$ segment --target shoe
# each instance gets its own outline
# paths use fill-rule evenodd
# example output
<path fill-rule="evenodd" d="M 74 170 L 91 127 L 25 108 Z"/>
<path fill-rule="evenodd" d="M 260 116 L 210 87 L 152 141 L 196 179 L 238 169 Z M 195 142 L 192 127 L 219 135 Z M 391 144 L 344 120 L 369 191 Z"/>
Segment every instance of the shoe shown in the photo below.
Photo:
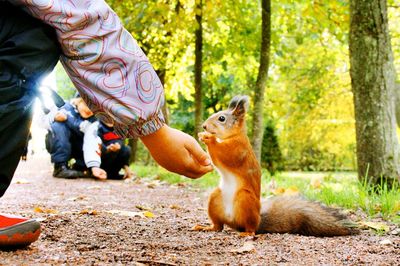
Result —
<path fill-rule="evenodd" d="M 24 247 L 30 244 L 38 239 L 40 234 L 40 223 L 34 219 L 29 219 L 8 215 L 0 214 L 0 249 L 10 249 L 18 247 Z"/>
<path fill-rule="evenodd" d="M 83 166 L 76 163 L 74 163 L 71 167 L 72 170 L 83 172 L 87 171 L 89 169 L 85 166 Z"/>
<path fill-rule="evenodd" d="M 54 167 L 53 176 L 54 177 L 58 178 L 73 179 L 74 179 L 85 176 L 83 172 L 69 169 L 66 165 L 62 164 L 63 165 L 57 165 Z"/>

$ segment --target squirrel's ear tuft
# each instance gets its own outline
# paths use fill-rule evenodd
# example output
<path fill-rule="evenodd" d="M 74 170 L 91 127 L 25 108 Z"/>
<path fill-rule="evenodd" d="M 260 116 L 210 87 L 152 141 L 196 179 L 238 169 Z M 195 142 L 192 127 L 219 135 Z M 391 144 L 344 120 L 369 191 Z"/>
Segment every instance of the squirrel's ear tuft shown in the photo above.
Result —
<path fill-rule="evenodd" d="M 244 96 L 238 95 L 233 98 L 230 103 L 228 109 L 231 110 L 234 115 L 239 116 L 244 116 L 248 108 L 249 104 L 249 97 L 245 95 Z"/>

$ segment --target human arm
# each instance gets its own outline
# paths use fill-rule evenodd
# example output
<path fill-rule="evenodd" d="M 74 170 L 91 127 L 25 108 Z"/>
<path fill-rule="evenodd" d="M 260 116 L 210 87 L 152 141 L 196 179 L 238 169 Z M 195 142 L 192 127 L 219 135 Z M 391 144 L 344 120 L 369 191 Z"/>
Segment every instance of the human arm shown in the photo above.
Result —
<path fill-rule="evenodd" d="M 67 1 L 55 0 L 44 3 L 39 1 L 19 0 L 9 0 L 12 4 L 21 5 L 33 16 L 52 26 L 56 31 L 58 40 L 62 50 L 61 61 L 65 69 L 90 109 L 103 121 L 115 121 L 114 125 L 118 134 L 124 137 L 135 137 L 150 134 L 162 127 L 164 120 L 161 110 L 164 100 L 163 87 L 151 64 L 132 36 L 122 25 L 118 17 L 105 1 L 99 0 L 71 0 Z"/>
<path fill-rule="evenodd" d="M 100 149 L 101 145 L 101 140 L 98 136 L 97 133 L 99 122 L 95 122 L 88 125 L 82 129 L 84 133 L 83 146 L 83 152 L 85 164 L 90 170 L 93 176 L 97 179 L 103 180 L 107 179 L 107 172 L 100 168 L 101 162 L 101 153 Z"/>

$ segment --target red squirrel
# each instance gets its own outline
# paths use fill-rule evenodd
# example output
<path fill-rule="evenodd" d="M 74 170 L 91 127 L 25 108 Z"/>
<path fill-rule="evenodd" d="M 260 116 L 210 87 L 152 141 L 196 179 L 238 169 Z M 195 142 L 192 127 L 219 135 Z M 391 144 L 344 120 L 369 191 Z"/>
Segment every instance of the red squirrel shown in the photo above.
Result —
<path fill-rule="evenodd" d="M 352 234 L 356 231 L 346 222 L 345 218 L 335 209 L 323 206 L 319 203 L 305 200 L 299 197 L 279 196 L 261 201 L 260 197 L 261 183 L 261 168 L 255 156 L 247 134 L 245 117 L 249 103 L 248 96 L 236 96 L 231 101 L 227 110 L 221 111 L 209 117 L 203 125 L 204 132 L 199 133 L 199 139 L 206 145 L 213 164 L 220 176 L 220 184 L 210 195 L 208 205 L 208 214 L 213 226 L 196 225 L 193 229 L 200 231 L 221 231 L 225 224 L 238 231 L 243 236 L 264 233 L 290 233 L 314 236 L 335 236 Z"/>

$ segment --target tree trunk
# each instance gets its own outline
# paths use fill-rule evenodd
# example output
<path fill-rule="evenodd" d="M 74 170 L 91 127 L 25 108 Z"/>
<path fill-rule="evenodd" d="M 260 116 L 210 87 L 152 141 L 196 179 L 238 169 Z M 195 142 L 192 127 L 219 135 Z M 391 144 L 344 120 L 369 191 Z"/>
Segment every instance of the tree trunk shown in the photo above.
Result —
<path fill-rule="evenodd" d="M 202 90 L 202 47 L 203 43 L 202 28 L 202 0 L 196 0 L 196 5 L 195 9 L 197 26 L 195 33 L 195 61 L 194 72 L 195 85 L 194 83 L 195 89 L 195 122 L 194 137 L 197 138 L 198 133 L 202 131 L 201 127 L 203 116 Z"/>
<path fill-rule="evenodd" d="M 131 164 L 135 162 L 136 160 L 137 149 L 138 143 L 138 138 L 132 138 L 128 140 L 128 144 L 131 149 L 131 154 L 129 159 L 129 163 Z"/>
<path fill-rule="evenodd" d="M 168 107 L 167 100 L 165 97 L 165 102 L 163 106 L 162 107 L 162 112 L 164 116 L 165 122 L 165 124 L 169 125 L 169 112 Z M 156 70 L 156 72 L 159 78 L 161 83 L 164 87 L 165 84 L 166 70 L 165 68 L 161 68 L 163 69 Z"/>
<path fill-rule="evenodd" d="M 398 163 L 398 157 L 399 146 L 396 131 L 396 121 L 394 100 L 395 96 L 395 71 L 388 27 L 387 8 L 386 0 L 350 0 L 350 33 L 349 40 L 352 88 L 354 96 L 354 102 L 356 125 L 357 155 L 358 175 L 360 180 L 366 180 L 372 184 L 379 184 L 381 179 L 386 180 L 390 184 L 399 178 L 400 171 Z"/>
<path fill-rule="evenodd" d="M 271 34 L 271 0 L 262 0 L 262 33 L 261 42 L 260 59 L 260 63 L 258 75 L 255 88 L 254 99 L 254 105 L 253 120 L 252 129 L 253 133 L 252 138 L 252 146 L 258 160 L 260 162 L 261 154 L 262 143 L 264 128 L 263 121 L 264 99 L 265 89 L 268 77 L 269 61 L 270 52 Z"/>

